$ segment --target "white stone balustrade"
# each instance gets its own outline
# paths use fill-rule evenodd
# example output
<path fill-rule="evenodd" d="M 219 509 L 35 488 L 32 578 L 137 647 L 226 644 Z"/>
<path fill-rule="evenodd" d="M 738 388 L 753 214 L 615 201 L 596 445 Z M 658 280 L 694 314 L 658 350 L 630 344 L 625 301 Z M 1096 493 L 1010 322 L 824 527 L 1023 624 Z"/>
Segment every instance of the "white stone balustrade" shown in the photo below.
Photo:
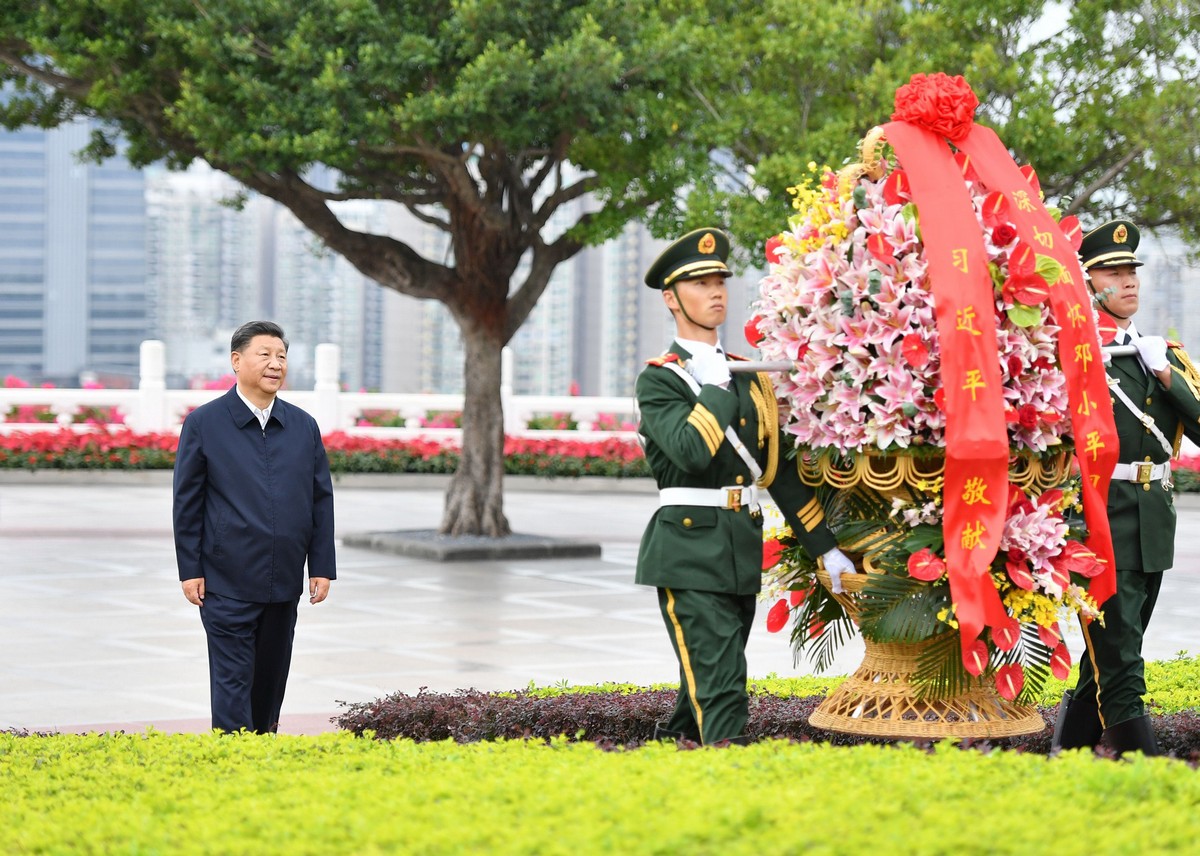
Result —
<path fill-rule="evenodd" d="M 184 417 L 193 408 L 223 394 L 221 390 L 168 389 L 165 385 L 165 348 L 161 341 L 143 341 L 140 352 L 140 377 L 138 389 L 0 388 L 0 420 L 12 409 L 23 405 L 48 408 L 55 418 L 52 422 L 0 421 L 0 434 L 17 432 L 56 431 L 65 427 L 78 431 L 94 431 L 106 427 L 72 421 L 81 408 L 119 408 L 125 419 L 125 425 L 107 425 L 108 431 L 129 428 L 139 432 L 178 432 Z M 324 433 L 340 431 L 354 435 L 388 438 L 430 437 L 457 440 L 460 429 L 424 427 L 420 423 L 431 413 L 462 411 L 461 394 L 428 394 L 345 392 L 339 386 L 340 349 L 334 344 L 321 344 L 316 347 L 314 388 L 310 390 L 287 389 L 282 396 L 313 414 Z M 507 349 L 502 364 L 501 390 L 506 435 L 591 441 L 614 438 L 635 439 L 634 431 L 595 430 L 601 416 L 614 418 L 617 425 L 636 422 L 633 397 L 607 397 L 520 395 L 511 393 L 512 361 Z M 405 427 L 358 426 L 357 420 L 364 411 L 394 411 L 405 420 Z M 562 413 L 579 426 L 577 430 L 539 430 L 526 427 L 532 418 Z"/>

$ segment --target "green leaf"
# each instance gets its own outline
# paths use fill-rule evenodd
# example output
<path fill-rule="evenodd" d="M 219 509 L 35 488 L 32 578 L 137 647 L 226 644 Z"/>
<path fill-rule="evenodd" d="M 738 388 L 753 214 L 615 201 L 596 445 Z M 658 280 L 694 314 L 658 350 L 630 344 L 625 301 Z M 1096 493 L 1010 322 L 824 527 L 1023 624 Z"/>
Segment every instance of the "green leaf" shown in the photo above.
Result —
<path fill-rule="evenodd" d="M 1036 261 L 1035 272 L 1045 280 L 1049 286 L 1053 286 L 1060 278 L 1064 269 L 1062 265 L 1056 260 L 1049 256 L 1039 254 L 1035 254 Z"/>
<path fill-rule="evenodd" d="M 1019 327 L 1026 328 L 1031 327 L 1040 322 L 1041 316 L 1041 311 L 1039 307 L 1029 306 L 1018 303 L 1007 310 L 1007 315 L 1012 322 Z"/>
<path fill-rule="evenodd" d="M 859 626 L 864 637 L 879 642 L 920 642 L 936 634 L 946 626 L 937 617 L 937 613 L 949 605 L 945 587 L 936 588 L 924 582 L 907 577 L 892 576 L 887 574 L 873 574 L 859 595 Z"/>
<path fill-rule="evenodd" d="M 909 554 L 917 552 L 922 549 L 928 548 L 934 552 L 940 552 L 944 544 L 944 533 L 942 527 L 929 524 L 918 524 L 912 528 L 910 532 L 903 542 L 903 547 Z"/>

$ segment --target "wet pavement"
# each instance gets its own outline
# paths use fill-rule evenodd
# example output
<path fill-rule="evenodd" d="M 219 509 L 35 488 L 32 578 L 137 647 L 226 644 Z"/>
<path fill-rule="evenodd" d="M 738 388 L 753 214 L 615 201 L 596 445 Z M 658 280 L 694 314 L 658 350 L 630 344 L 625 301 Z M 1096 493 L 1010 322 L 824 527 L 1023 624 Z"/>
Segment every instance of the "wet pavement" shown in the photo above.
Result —
<path fill-rule="evenodd" d="M 518 689 L 531 685 L 677 681 L 678 672 L 652 590 L 632 584 L 638 541 L 657 500 L 646 481 L 508 480 L 505 511 L 515 532 L 600 542 L 599 557 L 440 562 L 338 545 L 339 576 L 327 601 L 314 607 L 302 601 L 281 730 L 292 734 L 330 730 L 343 702 L 364 702 L 394 692 Z M 197 610 L 183 599 L 178 585 L 171 534 L 169 473 L 25 476 L 0 473 L 0 685 L 0 728 L 74 731 L 155 728 L 165 731 L 206 731 L 209 725 L 205 641 Z M 437 527 L 445 480 L 431 477 L 348 478 L 335 486 L 338 537 L 354 532 Z M 1179 652 L 1200 653 L 1200 497 L 1184 496 L 1181 500 L 1176 569 L 1167 575 L 1145 648 L 1148 659 L 1169 659 Z M 751 676 L 812 674 L 809 664 L 794 665 L 786 633 L 768 634 L 763 604 L 747 651 Z M 843 649 L 827 674 L 848 674 L 862 658 L 857 639 Z M 1077 628 L 1068 639 L 1075 654 L 1083 647 Z"/>

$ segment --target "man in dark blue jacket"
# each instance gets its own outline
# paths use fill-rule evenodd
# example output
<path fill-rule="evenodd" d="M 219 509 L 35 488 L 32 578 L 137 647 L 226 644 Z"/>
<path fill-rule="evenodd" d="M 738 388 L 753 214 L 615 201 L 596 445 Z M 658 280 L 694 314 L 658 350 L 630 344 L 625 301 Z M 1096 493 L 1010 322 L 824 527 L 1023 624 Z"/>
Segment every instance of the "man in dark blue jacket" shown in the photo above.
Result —
<path fill-rule="evenodd" d="M 290 664 L 298 601 L 304 590 L 304 568 L 307 561 L 310 604 L 323 601 L 335 577 L 334 510 L 331 476 L 318 425 L 308 413 L 276 397 L 286 378 L 288 341 L 275 323 L 258 321 L 242 325 L 233 335 L 231 361 L 238 384 L 225 395 L 194 410 L 183 422 L 174 472 L 173 522 L 179 576 L 186 599 L 199 607 L 208 643 L 213 728 L 225 731 L 249 730 L 259 733 L 276 732 Z"/>

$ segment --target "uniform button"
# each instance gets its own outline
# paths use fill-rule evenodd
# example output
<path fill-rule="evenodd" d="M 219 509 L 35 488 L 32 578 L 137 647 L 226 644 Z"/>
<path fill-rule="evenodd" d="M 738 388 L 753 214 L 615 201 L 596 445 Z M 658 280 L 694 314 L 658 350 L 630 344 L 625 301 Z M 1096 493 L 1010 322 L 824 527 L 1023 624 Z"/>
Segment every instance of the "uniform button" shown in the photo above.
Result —
<path fill-rule="evenodd" d="M 691 518 L 684 518 L 682 522 L 685 527 L 691 527 L 693 522 Z"/>
<path fill-rule="evenodd" d="M 744 483 L 744 478 L 741 474 L 736 477 L 736 483 L 740 485 Z"/>
<path fill-rule="evenodd" d="M 746 424 L 746 419 L 742 417 L 739 421 L 740 426 L 745 426 Z"/>
<path fill-rule="evenodd" d="M 1147 405 L 1151 405 L 1152 403 L 1152 398 L 1148 397 L 1147 397 L 1145 401 L 1146 406 Z"/>
<path fill-rule="evenodd" d="M 1143 485 L 1143 490 L 1147 492 L 1151 490 L 1151 485 L 1148 483 Z"/>
<path fill-rule="evenodd" d="M 1147 462 L 1151 462 L 1152 460 L 1151 456 L 1146 455 L 1144 459 L 1146 463 Z"/>

